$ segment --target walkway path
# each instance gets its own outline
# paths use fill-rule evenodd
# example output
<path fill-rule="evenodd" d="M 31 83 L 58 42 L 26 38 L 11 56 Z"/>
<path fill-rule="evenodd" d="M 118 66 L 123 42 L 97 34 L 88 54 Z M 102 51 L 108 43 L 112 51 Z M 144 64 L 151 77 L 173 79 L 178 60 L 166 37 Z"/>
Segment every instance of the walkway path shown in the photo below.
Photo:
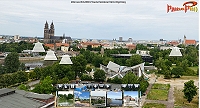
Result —
<path fill-rule="evenodd" d="M 27 84 L 27 85 L 32 86 L 39 83 L 41 81 L 39 80 L 34 80 L 36 81 L 32 81 Z"/>
<path fill-rule="evenodd" d="M 150 78 L 149 85 L 149 86 L 146 91 L 147 94 L 144 96 L 142 96 L 142 99 L 141 106 L 145 105 L 143 104 L 146 103 L 161 103 L 166 105 L 167 107 L 168 108 L 174 108 L 174 98 L 173 93 L 174 89 L 174 85 L 170 85 L 170 88 L 168 92 L 168 100 L 167 101 L 161 100 L 149 100 L 147 99 L 147 95 L 150 91 L 151 88 L 154 83 L 155 83 L 156 79 L 157 78 L 154 77 Z"/>

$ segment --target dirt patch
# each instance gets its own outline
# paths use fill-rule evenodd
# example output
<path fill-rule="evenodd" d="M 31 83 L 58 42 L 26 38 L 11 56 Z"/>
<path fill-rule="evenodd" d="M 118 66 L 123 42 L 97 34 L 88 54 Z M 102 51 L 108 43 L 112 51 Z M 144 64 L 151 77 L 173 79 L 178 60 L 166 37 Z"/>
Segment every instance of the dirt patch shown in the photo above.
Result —
<path fill-rule="evenodd" d="M 158 77 L 155 83 L 167 84 L 171 84 L 169 85 L 176 87 L 178 89 L 183 89 L 184 85 L 184 83 L 190 80 L 192 80 L 190 79 L 186 79 L 188 80 L 184 79 L 178 79 L 180 78 L 173 79 L 175 78 L 169 79 L 163 79 L 162 77 Z M 199 87 L 199 80 L 198 79 L 191 79 L 193 80 L 194 80 L 194 84 L 198 87 Z"/>

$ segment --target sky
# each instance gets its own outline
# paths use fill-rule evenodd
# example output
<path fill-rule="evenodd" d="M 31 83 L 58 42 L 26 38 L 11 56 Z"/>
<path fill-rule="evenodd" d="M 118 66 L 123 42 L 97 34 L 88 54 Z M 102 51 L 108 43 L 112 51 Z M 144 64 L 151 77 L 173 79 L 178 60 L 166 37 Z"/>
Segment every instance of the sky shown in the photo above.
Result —
<path fill-rule="evenodd" d="M 43 37 L 43 33 L 44 25 L 46 21 L 50 24 L 53 21 L 55 28 L 55 36 L 61 36 L 64 34 L 73 38 L 88 39 L 119 39 L 119 37 L 123 37 L 123 40 L 128 40 L 128 38 L 132 38 L 134 40 L 157 40 L 161 39 L 170 40 L 174 40 L 183 39 L 184 35 L 189 39 L 193 39 L 198 40 L 199 38 L 199 12 L 195 12 L 189 11 L 185 13 L 184 11 L 174 12 L 167 12 L 167 4 L 176 7 L 183 7 L 183 3 L 188 0 L 145 0 L 141 1 L 131 0 L 123 0 L 127 3 L 71 3 L 71 0 L 5 0 L 1 0 L 0 5 L 0 35 L 16 35 L 32 37 Z M 114 1 L 112 0 L 105 0 L 108 1 Z M 104 1 L 102 0 L 96 0 L 99 1 Z"/>
<path fill-rule="evenodd" d="M 91 91 L 90 95 L 91 93 L 91 96 L 106 96 L 106 91 Z"/>
<path fill-rule="evenodd" d="M 138 97 L 138 91 L 124 91 L 124 96 L 128 96 L 126 95 L 134 97 Z"/>
<path fill-rule="evenodd" d="M 107 92 L 107 98 L 120 99 L 122 99 L 122 92 L 117 92 L 109 91 L 111 92 Z"/>
<path fill-rule="evenodd" d="M 74 91 L 74 96 L 77 97 L 77 96 L 81 99 L 89 99 L 90 97 L 90 92 L 78 91 Z"/>

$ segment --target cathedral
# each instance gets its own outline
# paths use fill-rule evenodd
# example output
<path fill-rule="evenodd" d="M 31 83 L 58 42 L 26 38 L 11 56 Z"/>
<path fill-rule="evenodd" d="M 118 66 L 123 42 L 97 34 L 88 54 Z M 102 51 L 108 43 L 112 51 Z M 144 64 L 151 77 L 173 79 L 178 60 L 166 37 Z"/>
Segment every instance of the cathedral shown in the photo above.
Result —
<path fill-rule="evenodd" d="M 50 26 L 50 29 L 48 23 L 47 21 L 46 21 L 44 29 L 44 41 L 45 45 L 47 43 L 55 43 L 53 44 L 58 43 L 66 43 L 71 44 L 72 42 L 72 41 L 71 37 L 65 37 L 64 33 L 63 36 L 55 36 L 54 32 L 55 34 L 55 30 L 53 22 L 53 20 Z"/>

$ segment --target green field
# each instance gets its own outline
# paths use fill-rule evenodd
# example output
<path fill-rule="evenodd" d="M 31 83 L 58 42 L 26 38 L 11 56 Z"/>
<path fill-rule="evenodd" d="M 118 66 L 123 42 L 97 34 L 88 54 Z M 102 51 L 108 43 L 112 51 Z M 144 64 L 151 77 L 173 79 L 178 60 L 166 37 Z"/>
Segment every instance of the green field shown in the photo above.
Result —
<path fill-rule="evenodd" d="M 161 84 L 155 83 L 154 85 L 153 83 L 152 89 L 158 89 L 165 90 L 169 90 L 170 86 L 169 84 Z"/>
<path fill-rule="evenodd" d="M 168 91 L 170 87 L 170 85 L 168 84 L 153 84 L 152 88 L 148 94 L 147 97 L 147 99 L 154 100 L 163 100 L 167 101 L 168 97 Z"/>
<path fill-rule="evenodd" d="M 145 103 L 143 107 L 141 108 L 166 108 L 166 105 L 157 103 Z"/>
<path fill-rule="evenodd" d="M 168 90 L 152 89 L 151 90 L 148 94 L 147 97 L 147 99 L 152 100 L 163 100 L 167 101 L 168 97 Z"/>

